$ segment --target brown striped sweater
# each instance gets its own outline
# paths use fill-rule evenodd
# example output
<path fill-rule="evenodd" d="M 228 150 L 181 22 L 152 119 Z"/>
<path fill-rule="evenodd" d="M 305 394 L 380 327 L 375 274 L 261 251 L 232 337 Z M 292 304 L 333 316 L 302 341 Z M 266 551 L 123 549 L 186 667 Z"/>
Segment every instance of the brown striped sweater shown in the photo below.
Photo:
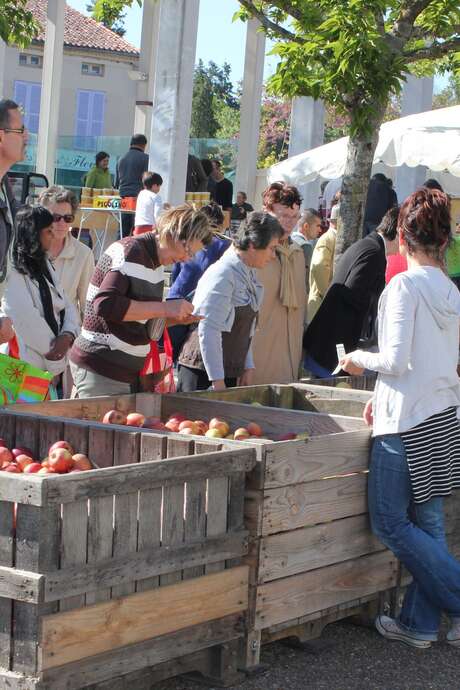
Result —
<path fill-rule="evenodd" d="M 150 349 L 150 341 L 160 338 L 164 328 L 164 319 L 152 319 L 148 321 L 122 321 L 132 301 L 162 301 L 163 296 L 164 276 L 163 268 L 159 262 L 154 233 L 147 233 L 141 236 L 125 238 L 110 245 L 99 259 L 89 285 L 81 334 L 76 340 L 71 351 L 70 358 L 74 364 L 114 380 L 135 384 Z"/>

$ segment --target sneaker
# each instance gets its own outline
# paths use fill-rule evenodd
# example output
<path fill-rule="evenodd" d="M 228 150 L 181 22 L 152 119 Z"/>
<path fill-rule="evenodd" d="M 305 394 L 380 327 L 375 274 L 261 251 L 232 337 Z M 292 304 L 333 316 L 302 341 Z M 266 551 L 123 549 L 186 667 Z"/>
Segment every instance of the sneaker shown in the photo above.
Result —
<path fill-rule="evenodd" d="M 454 623 L 448 632 L 446 636 L 447 643 L 455 647 L 460 647 L 460 621 Z"/>
<path fill-rule="evenodd" d="M 378 615 L 375 622 L 377 630 L 381 635 L 390 640 L 397 640 L 415 648 L 424 649 L 431 647 L 431 641 L 418 639 L 405 630 L 396 620 L 384 615 Z"/>

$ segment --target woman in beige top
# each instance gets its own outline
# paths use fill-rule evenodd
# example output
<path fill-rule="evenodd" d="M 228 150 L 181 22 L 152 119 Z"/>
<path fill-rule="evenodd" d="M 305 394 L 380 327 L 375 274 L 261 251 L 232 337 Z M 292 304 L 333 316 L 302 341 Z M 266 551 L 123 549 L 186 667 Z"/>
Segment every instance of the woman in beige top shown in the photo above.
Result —
<path fill-rule="evenodd" d="M 95 266 L 94 259 L 92 252 L 87 246 L 72 236 L 70 232 L 78 205 L 78 201 L 73 193 L 61 186 L 51 186 L 43 191 L 39 197 L 38 202 L 53 214 L 54 222 L 53 226 L 55 237 L 48 255 L 54 266 L 59 281 L 69 301 L 75 306 L 81 322 L 83 317 L 88 286 Z"/>

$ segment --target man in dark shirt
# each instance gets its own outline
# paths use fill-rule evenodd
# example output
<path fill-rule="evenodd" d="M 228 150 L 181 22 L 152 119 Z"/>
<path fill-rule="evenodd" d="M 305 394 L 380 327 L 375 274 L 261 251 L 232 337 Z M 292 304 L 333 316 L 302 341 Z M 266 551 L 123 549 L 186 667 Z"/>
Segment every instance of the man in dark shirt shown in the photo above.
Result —
<path fill-rule="evenodd" d="M 251 204 L 247 203 L 247 193 L 240 191 L 237 194 L 236 203 L 232 207 L 231 220 L 238 221 L 242 221 L 246 218 L 248 213 L 252 212 L 254 210 Z"/>
<path fill-rule="evenodd" d="M 215 188 L 215 194 L 214 194 L 216 203 L 220 205 L 224 211 L 232 211 L 233 195 L 233 185 L 224 175 L 222 171 L 222 166 L 221 162 L 217 160 L 212 160 L 213 168 L 212 176 L 216 183 Z"/>
<path fill-rule="evenodd" d="M 363 235 L 364 237 L 377 228 L 387 211 L 392 208 L 398 205 L 397 195 L 392 186 L 392 181 L 387 178 L 381 173 L 376 173 L 371 179 L 369 185 L 364 216 L 364 230 Z"/>
<path fill-rule="evenodd" d="M 131 197 L 137 197 L 143 187 L 142 180 L 143 173 L 147 171 L 149 158 L 145 151 L 147 140 L 143 134 L 135 134 L 131 139 L 129 151 L 123 157 L 119 159 L 117 164 L 116 185 L 122 198 Z M 130 235 L 134 226 L 134 214 L 123 213 L 122 216 L 122 234 L 124 238 Z"/>
<path fill-rule="evenodd" d="M 17 104 L 11 100 L 0 100 L 0 300 L 2 295 L 8 268 L 8 257 L 9 249 L 14 233 L 15 202 L 6 177 L 8 170 L 16 163 L 24 159 L 28 135 L 27 129 L 24 127 L 22 115 Z M 14 335 L 12 328 L 11 320 L 0 313 L 0 343 L 8 342 Z"/>

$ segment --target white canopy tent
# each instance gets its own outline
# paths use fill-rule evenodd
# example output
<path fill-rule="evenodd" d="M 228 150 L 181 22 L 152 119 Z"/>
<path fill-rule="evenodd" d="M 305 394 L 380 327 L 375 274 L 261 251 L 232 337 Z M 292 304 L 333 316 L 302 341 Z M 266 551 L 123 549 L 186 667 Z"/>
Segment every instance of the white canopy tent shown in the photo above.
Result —
<path fill-rule="evenodd" d="M 383 124 L 380 130 L 379 139 L 374 158 L 374 165 L 379 163 L 391 167 L 406 165 L 412 167 L 422 165 L 433 171 L 445 171 L 460 178 L 460 105 L 409 116 Z M 314 180 L 318 177 L 332 179 L 340 177 L 344 171 L 347 152 L 348 136 L 290 158 L 269 168 L 267 172 L 268 182 L 281 180 L 298 186 Z"/>

